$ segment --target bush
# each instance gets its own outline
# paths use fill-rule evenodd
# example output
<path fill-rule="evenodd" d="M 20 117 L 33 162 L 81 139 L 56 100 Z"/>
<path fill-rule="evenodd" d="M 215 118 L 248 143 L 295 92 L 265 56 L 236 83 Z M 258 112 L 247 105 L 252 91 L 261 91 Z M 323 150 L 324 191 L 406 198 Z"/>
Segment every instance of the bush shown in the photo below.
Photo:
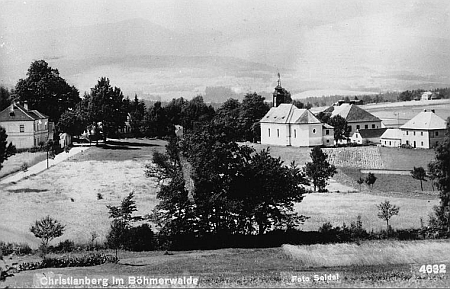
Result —
<path fill-rule="evenodd" d="M 42 261 L 38 262 L 29 262 L 23 263 L 19 265 L 19 270 L 32 270 L 46 268 L 55 268 L 74 267 L 78 267 L 93 266 L 100 265 L 106 263 L 117 263 L 118 260 L 112 255 L 108 255 L 101 253 L 90 253 L 77 257 L 68 256 L 56 257 L 45 257 Z"/>
<path fill-rule="evenodd" d="M 118 222 L 113 222 L 110 230 L 107 236 L 107 244 L 109 248 L 116 249 L 117 245 L 120 244 L 120 247 L 125 250 L 136 251 L 150 251 L 155 249 L 155 237 L 153 232 L 148 224 L 143 224 L 137 227 L 127 228 Z"/>
<path fill-rule="evenodd" d="M 31 254 L 32 253 L 32 249 L 30 248 L 28 244 L 22 243 L 7 243 L 0 241 L 0 249 L 4 255 L 7 255 L 14 254 L 19 256 Z"/>
<path fill-rule="evenodd" d="M 103 199 L 103 195 L 101 193 L 97 193 L 97 200 L 102 200 Z"/>
<path fill-rule="evenodd" d="M 21 171 L 26 172 L 28 169 L 28 165 L 25 161 L 21 166 L 20 169 Z"/>

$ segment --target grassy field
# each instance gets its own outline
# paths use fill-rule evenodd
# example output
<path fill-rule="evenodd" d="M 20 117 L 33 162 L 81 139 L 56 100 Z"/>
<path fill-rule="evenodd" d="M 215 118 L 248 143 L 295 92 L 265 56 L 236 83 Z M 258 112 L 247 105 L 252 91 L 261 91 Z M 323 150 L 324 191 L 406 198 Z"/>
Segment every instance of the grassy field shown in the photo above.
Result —
<path fill-rule="evenodd" d="M 26 242 L 33 247 L 38 246 L 38 240 L 29 231 L 30 225 L 37 219 L 49 215 L 61 221 L 66 227 L 65 235 L 54 242 L 70 239 L 76 242 L 85 242 L 90 239 L 91 232 L 96 231 L 103 240 L 109 228 L 108 210 L 105 205 L 118 205 L 123 198 L 130 192 L 134 192 L 139 214 L 148 214 L 157 203 L 156 196 L 157 188 L 155 183 L 145 177 L 145 164 L 151 160 L 151 156 L 154 150 L 164 151 L 166 142 L 158 140 L 133 140 L 133 142 L 109 145 L 105 147 L 92 147 L 75 156 L 69 161 L 65 161 L 39 174 L 11 185 L 1 185 L 0 192 L 1 201 L 0 206 L 0 236 L 3 241 Z M 100 201 L 97 197 L 98 193 L 104 197 Z"/>
<path fill-rule="evenodd" d="M 13 287 L 32 287 L 34 274 L 49 276 L 50 272 L 66 276 L 107 278 L 111 280 L 112 276 L 125 278 L 129 276 L 164 277 L 191 276 L 199 277 L 199 287 L 339 287 L 449 287 L 448 274 L 438 274 L 424 280 L 418 271 L 420 264 L 450 264 L 449 241 L 421 241 L 409 242 L 391 241 L 389 242 L 364 242 L 359 245 L 351 244 L 300 246 L 284 245 L 280 248 L 250 249 L 229 249 L 198 251 L 188 251 L 172 252 L 169 256 L 160 251 L 150 252 L 119 252 L 120 263 L 81 268 L 55 268 L 21 272 L 8 279 L 3 285 Z M 339 274 L 340 282 L 316 282 L 292 283 L 292 275 L 312 276 L 316 274 Z M 347 266 L 353 262 L 356 264 Z"/>
<path fill-rule="evenodd" d="M 37 152 L 33 153 L 27 152 L 23 152 L 14 155 L 8 158 L 2 165 L 0 172 L 0 178 L 1 178 L 14 173 L 21 169 L 22 164 L 26 163 L 31 166 L 37 163 L 46 159 L 46 152 Z"/>

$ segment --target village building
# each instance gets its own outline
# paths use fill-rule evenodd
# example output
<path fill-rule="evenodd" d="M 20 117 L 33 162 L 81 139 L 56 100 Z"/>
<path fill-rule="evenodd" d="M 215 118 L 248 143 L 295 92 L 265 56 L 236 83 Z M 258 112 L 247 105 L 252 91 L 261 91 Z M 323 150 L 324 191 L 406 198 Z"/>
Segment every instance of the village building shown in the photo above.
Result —
<path fill-rule="evenodd" d="M 354 104 L 346 103 L 341 104 L 332 106 L 324 110 L 323 113 L 328 114 L 329 118 L 339 115 L 345 119 L 349 128 L 349 135 L 351 136 L 357 131 L 363 129 L 378 129 L 383 127 L 380 119 L 365 110 Z"/>
<path fill-rule="evenodd" d="M 332 146 L 334 143 L 333 139 L 334 133 L 333 127 L 327 124 L 322 123 L 312 112 L 307 109 L 300 109 L 290 103 L 284 103 L 290 100 L 290 93 L 281 87 L 280 80 L 278 80 L 278 84 L 273 94 L 273 106 L 265 116 L 260 120 L 261 132 L 261 144 L 286 146 L 305 147 L 324 145 Z"/>
<path fill-rule="evenodd" d="M 435 147 L 444 140 L 446 129 L 446 121 L 435 114 L 435 110 L 427 110 L 426 109 L 400 127 L 400 129 L 402 132 L 402 144 L 409 145 L 414 148 L 433 148 Z"/>
<path fill-rule="evenodd" d="M 397 128 L 389 128 L 381 135 L 380 140 L 381 146 L 390 147 L 400 147 L 402 143 L 402 135 L 403 135 L 401 130 Z"/>
<path fill-rule="evenodd" d="M 0 125 L 5 129 L 8 136 L 7 141 L 12 143 L 18 149 L 30 148 L 39 146 L 41 144 L 45 143 L 50 139 L 52 139 L 52 123 L 48 121 L 48 116 L 45 115 L 36 110 L 29 110 L 26 102 L 23 106 L 16 102 L 15 102 L 1 112 L 0 113 Z"/>
<path fill-rule="evenodd" d="M 377 129 L 360 129 L 355 132 L 350 138 L 350 141 L 353 143 L 362 144 L 360 145 L 372 144 L 376 145 L 381 144 L 380 139 L 380 138 L 387 129 L 388 128 L 379 128 Z"/>

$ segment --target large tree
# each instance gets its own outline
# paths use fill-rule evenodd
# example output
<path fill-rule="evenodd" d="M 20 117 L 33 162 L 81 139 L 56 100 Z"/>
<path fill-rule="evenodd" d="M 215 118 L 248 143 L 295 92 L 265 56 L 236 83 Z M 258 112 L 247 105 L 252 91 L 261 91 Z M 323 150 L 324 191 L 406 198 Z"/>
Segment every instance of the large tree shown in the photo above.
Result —
<path fill-rule="evenodd" d="M 15 154 L 16 150 L 15 146 L 11 143 L 7 144 L 7 136 L 6 132 L 4 128 L 0 126 L 0 171 L 2 167 L 2 163 L 10 157 L 10 156 Z"/>
<path fill-rule="evenodd" d="M 347 122 L 343 117 L 339 115 L 335 115 L 328 120 L 328 124 L 334 127 L 334 137 L 336 144 L 337 144 L 339 140 L 345 140 L 348 138 L 350 130 L 349 129 Z"/>
<path fill-rule="evenodd" d="M 330 164 L 328 161 L 328 155 L 322 151 L 322 150 L 319 146 L 315 146 L 312 150 L 310 154 L 311 162 L 306 163 L 306 175 L 311 179 L 314 186 L 314 192 L 318 187 L 319 191 L 325 191 L 326 184 L 328 179 L 332 177 L 337 171 L 335 166 Z"/>
<path fill-rule="evenodd" d="M 254 142 L 260 140 L 260 131 L 259 122 L 268 111 L 271 108 L 264 102 L 265 98 L 255 93 L 247 93 L 244 97 L 241 108 L 240 118 L 241 126 L 243 130 L 243 135 L 245 140 Z"/>
<path fill-rule="evenodd" d="M 450 236 L 450 116 L 447 120 L 447 127 L 444 141 L 435 148 L 435 160 L 429 164 L 429 169 L 431 177 L 435 182 L 437 187 L 440 192 L 440 205 L 434 207 L 434 213 L 430 219 L 430 226 L 435 229 L 442 235 Z"/>
<path fill-rule="evenodd" d="M 108 78 L 102 77 L 91 91 L 90 94 L 85 96 L 87 99 L 87 103 L 88 119 L 89 123 L 101 123 L 103 135 L 103 138 L 106 142 L 106 138 L 111 136 L 117 133 L 118 129 L 124 125 L 126 120 L 127 114 L 124 102 L 124 97 L 120 88 L 111 86 Z"/>
<path fill-rule="evenodd" d="M 203 123 L 211 121 L 215 114 L 214 108 L 212 106 L 208 105 L 203 101 L 203 97 L 199 95 L 195 97 L 186 104 L 184 105 L 181 113 L 181 117 L 180 121 L 185 130 L 188 131 L 193 129 L 197 126 L 201 125 Z"/>
<path fill-rule="evenodd" d="M 67 109 L 72 108 L 80 101 L 79 92 L 74 86 L 70 86 L 59 74 L 58 70 L 50 67 L 46 61 L 42 60 L 38 60 L 31 63 L 27 73 L 27 78 L 19 80 L 15 88 L 15 93 L 23 103 L 25 100 L 28 104 L 30 109 L 35 109 L 49 116 L 49 120 L 57 123 L 60 117 Z"/>
<path fill-rule="evenodd" d="M 420 181 L 421 190 L 423 191 L 423 181 L 427 181 L 426 179 L 427 175 L 425 169 L 422 167 L 414 167 L 412 171 L 410 172 L 412 177 Z"/>
<path fill-rule="evenodd" d="M 144 132 L 145 136 L 162 138 L 174 134 L 174 128 L 167 117 L 165 110 L 161 105 L 161 102 L 157 101 L 153 106 L 149 108 L 144 117 Z"/>
<path fill-rule="evenodd" d="M 242 133 L 242 128 L 239 117 L 241 112 L 241 105 L 237 99 L 229 99 L 223 103 L 221 107 L 217 110 L 212 122 L 215 126 L 219 127 L 225 133 L 229 135 L 231 139 L 237 141 L 241 141 L 244 139 Z"/>
<path fill-rule="evenodd" d="M 10 91 L 6 88 L 2 86 L 0 86 L 0 111 L 1 111 L 7 107 L 11 104 L 11 95 Z"/>

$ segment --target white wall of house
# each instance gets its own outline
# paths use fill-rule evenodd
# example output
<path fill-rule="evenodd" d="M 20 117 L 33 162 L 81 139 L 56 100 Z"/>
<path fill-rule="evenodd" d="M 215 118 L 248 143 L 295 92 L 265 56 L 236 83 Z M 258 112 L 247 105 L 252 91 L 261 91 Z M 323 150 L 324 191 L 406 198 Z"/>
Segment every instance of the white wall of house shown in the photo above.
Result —
<path fill-rule="evenodd" d="M 309 129 L 308 125 L 302 124 L 292 124 L 290 125 L 291 135 L 291 145 L 297 147 L 305 147 L 309 146 Z"/>
<path fill-rule="evenodd" d="M 4 121 L 0 123 L 1 126 L 4 127 L 6 132 L 8 136 L 7 141 L 12 143 L 18 149 L 27 148 L 31 148 L 39 145 L 39 142 L 45 142 L 48 140 L 49 132 L 48 134 L 47 120 L 41 120 L 41 124 L 38 123 L 38 121 L 28 120 L 30 121 Z"/>
<path fill-rule="evenodd" d="M 438 130 L 422 130 L 402 129 L 402 143 L 411 145 L 412 147 L 421 148 L 433 148 L 438 144 L 444 142 L 445 133 L 446 129 Z"/>
<path fill-rule="evenodd" d="M 349 122 L 348 125 L 351 129 L 350 132 L 350 136 L 354 133 L 359 129 L 373 129 L 382 128 L 381 121 L 376 121 L 374 122 Z"/>
<path fill-rule="evenodd" d="M 323 144 L 322 128 L 322 124 L 285 124 L 265 123 L 261 123 L 261 144 L 265 144 L 287 146 L 303 147 L 314 146 Z M 331 137 L 332 140 L 332 134 Z"/>
<path fill-rule="evenodd" d="M 381 138 L 380 141 L 382 146 L 391 147 L 400 147 L 401 145 L 401 140 L 399 139 L 393 139 L 385 138 Z"/>
<path fill-rule="evenodd" d="M 313 146 L 322 145 L 323 143 L 323 131 L 322 133 L 323 124 L 321 123 L 317 124 L 309 124 L 309 146 Z"/>
<path fill-rule="evenodd" d="M 322 128 L 322 141 L 323 145 L 328 146 L 333 146 L 334 144 L 334 129 L 324 128 Z"/>

